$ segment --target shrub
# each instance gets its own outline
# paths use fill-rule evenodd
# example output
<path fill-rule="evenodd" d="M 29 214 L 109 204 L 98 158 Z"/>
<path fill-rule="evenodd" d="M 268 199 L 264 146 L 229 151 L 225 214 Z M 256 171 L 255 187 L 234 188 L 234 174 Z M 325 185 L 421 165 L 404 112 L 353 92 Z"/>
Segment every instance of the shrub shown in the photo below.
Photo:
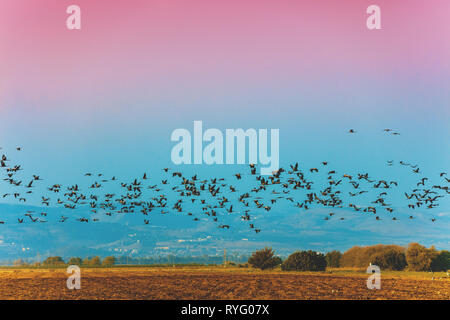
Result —
<path fill-rule="evenodd" d="M 327 267 L 333 268 L 337 268 L 340 267 L 340 262 L 342 255 L 340 251 L 332 250 L 334 251 L 329 252 L 325 255 L 325 259 L 327 263 Z"/>
<path fill-rule="evenodd" d="M 74 265 L 81 266 L 82 264 L 82 259 L 78 257 L 73 257 L 69 259 L 68 264 L 70 265 Z"/>
<path fill-rule="evenodd" d="M 273 258 L 273 262 L 274 266 L 276 266 L 281 265 L 283 261 L 282 260 L 280 257 L 276 256 L 274 257 Z"/>
<path fill-rule="evenodd" d="M 394 245 L 377 245 L 362 247 L 355 246 L 346 251 L 342 256 L 340 260 L 340 267 L 348 267 L 367 268 L 370 263 L 374 264 L 373 260 L 376 255 L 390 250 L 394 250 L 400 253 L 405 253 L 405 248 L 400 246 Z"/>
<path fill-rule="evenodd" d="M 323 254 L 319 253 L 310 250 L 308 251 L 299 251 L 295 252 L 288 257 L 281 265 L 281 269 L 285 271 L 325 271 L 327 263 Z"/>
<path fill-rule="evenodd" d="M 384 251 L 376 253 L 371 257 L 372 264 L 379 266 L 383 270 L 403 270 L 407 265 L 406 261 L 406 257 L 404 253 L 393 249 L 389 249 Z"/>
<path fill-rule="evenodd" d="M 105 257 L 102 263 L 105 266 L 111 266 L 115 264 L 116 260 L 114 256 L 107 256 L 109 257 Z"/>
<path fill-rule="evenodd" d="M 93 258 L 89 260 L 89 265 L 92 266 L 99 266 L 101 265 L 101 261 L 100 257 L 96 256 L 94 257 Z"/>
<path fill-rule="evenodd" d="M 18 258 L 20 259 L 15 260 L 13 263 L 14 266 L 22 266 L 26 265 L 26 261 L 25 263 L 22 259 Z"/>
<path fill-rule="evenodd" d="M 439 253 L 434 259 L 431 264 L 431 270 L 434 271 L 446 271 L 450 269 L 450 252 L 445 250 L 439 252 Z"/>
<path fill-rule="evenodd" d="M 64 265 L 65 263 L 63 259 L 59 256 L 55 256 L 53 257 L 49 257 L 43 261 L 43 265 L 49 266 Z"/>
<path fill-rule="evenodd" d="M 434 248 L 435 247 L 427 248 L 417 243 L 411 243 L 408 248 L 406 254 L 406 258 L 408 265 L 409 270 L 416 271 L 432 271 L 432 266 L 433 261 L 437 258 L 439 254 Z"/>
<path fill-rule="evenodd" d="M 248 260 L 248 264 L 253 267 L 256 268 L 263 270 L 272 268 L 279 264 L 280 264 L 281 259 L 279 257 L 275 257 L 274 254 L 275 252 L 270 248 L 265 247 L 267 248 L 259 250 L 255 252 L 254 252 Z"/>

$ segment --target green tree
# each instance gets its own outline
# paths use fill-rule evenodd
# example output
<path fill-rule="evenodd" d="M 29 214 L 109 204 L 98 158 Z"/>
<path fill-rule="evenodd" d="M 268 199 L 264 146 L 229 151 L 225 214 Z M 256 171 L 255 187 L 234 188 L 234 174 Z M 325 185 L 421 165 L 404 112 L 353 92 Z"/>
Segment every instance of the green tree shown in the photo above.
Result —
<path fill-rule="evenodd" d="M 114 256 L 107 256 L 109 257 L 105 257 L 102 263 L 105 266 L 113 266 L 115 264 L 116 260 Z"/>
<path fill-rule="evenodd" d="M 310 251 L 299 251 L 295 252 L 288 257 L 281 265 L 281 269 L 285 271 L 323 271 L 326 269 L 327 263 L 323 254 L 314 251 L 308 250 Z"/>
<path fill-rule="evenodd" d="M 63 259 L 59 256 L 52 256 L 54 257 L 49 257 L 43 261 L 43 265 L 47 266 L 51 266 L 64 265 L 65 263 Z"/>
<path fill-rule="evenodd" d="M 253 252 L 251 256 L 248 260 L 249 265 L 250 265 L 255 268 L 258 268 L 262 270 L 273 268 L 280 263 L 281 259 L 278 257 L 274 256 L 275 252 L 270 248 L 266 247 L 266 248 Z"/>
<path fill-rule="evenodd" d="M 283 261 L 282 260 L 279 256 L 274 256 L 273 259 L 273 265 L 276 266 L 281 265 Z"/>
<path fill-rule="evenodd" d="M 82 264 L 82 259 L 78 257 L 73 257 L 69 259 L 68 264 L 70 265 L 74 265 L 81 266 Z"/>
<path fill-rule="evenodd" d="M 406 249 L 403 247 L 395 245 L 385 245 L 380 244 L 376 245 L 363 247 L 356 246 L 351 248 L 344 253 L 343 254 L 340 260 L 340 267 L 348 267 L 367 268 L 370 263 L 374 264 L 373 260 L 376 255 L 385 251 L 394 250 L 401 253 L 405 253 Z"/>
<path fill-rule="evenodd" d="M 431 267 L 432 271 L 446 271 L 450 269 L 450 252 L 445 250 L 439 252 L 437 256 L 432 260 Z"/>
<path fill-rule="evenodd" d="M 437 258 L 439 254 L 434 247 L 428 248 L 417 243 L 411 243 L 408 247 L 406 254 L 406 258 L 409 270 L 416 271 L 431 271 L 432 264 L 433 260 Z"/>
<path fill-rule="evenodd" d="M 384 251 L 376 253 L 371 257 L 372 264 L 379 266 L 383 270 L 402 270 L 406 267 L 407 263 L 406 261 L 406 257 L 404 253 L 394 249 L 389 249 Z"/>
<path fill-rule="evenodd" d="M 100 257 L 96 256 L 94 257 L 93 258 L 89 260 L 89 265 L 92 266 L 99 266 L 101 265 L 101 261 Z"/>
<path fill-rule="evenodd" d="M 20 259 L 15 260 L 13 263 L 13 265 L 18 266 L 22 266 L 27 264 L 23 261 L 23 260 L 19 258 Z"/>
<path fill-rule="evenodd" d="M 330 252 L 329 252 L 325 255 L 325 259 L 327 263 L 327 267 L 333 268 L 337 268 L 340 267 L 340 262 L 342 255 L 343 254 L 339 251 L 334 250 Z"/>

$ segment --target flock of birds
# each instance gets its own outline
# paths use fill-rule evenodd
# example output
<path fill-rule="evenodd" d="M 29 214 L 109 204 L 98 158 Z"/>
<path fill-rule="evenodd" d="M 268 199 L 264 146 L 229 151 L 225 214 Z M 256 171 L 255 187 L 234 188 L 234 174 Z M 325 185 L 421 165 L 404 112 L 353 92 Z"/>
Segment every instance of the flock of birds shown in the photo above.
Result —
<path fill-rule="evenodd" d="M 347 208 L 356 212 L 372 214 L 376 220 L 382 220 L 382 213 L 388 213 L 389 219 L 399 220 L 396 210 L 391 204 L 387 203 L 390 190 L 399 187 L 399 182 L 375 178 L 364 172 L 355 175 L 341 174 L 330 168 L 327 161 L 323 161 L 320 166 L 301 170 L 299 163 L 291 164 L 287 169 L 281 168 L 269 176 L 257 175 L 257 165 L 249 164 L 247 173 L 236 173 L 230 178 L 217 178 L 201 179 L 196 175 L 189 177 L 168 168 L 162 169 L 163 178 L 156 183 L 145 173 L 129 182 L 119 181 L 116 177 L 106 178 L 100 173 L 86 173 L 85 177 L 90 178 L 88 190 L 83 191 L 79 184 L 64 186 L 57 183 L 46 186 L 45 195 L 38 194 L 42 208 L 54 206 L 61 207 L 63 214 L 58 219 L 62 223 L 72 218 L 82 223 L 98 222 L 100 214 L 111 216 L 117 214 L 142 213 L 144 224 L 149 225 L 151 213 L 167 214 L 171 212 L 188 214 L 195 221 L 200 221 L 202 217 L 211 219 L 217 223 L 218 228 L 229 229 L 231 225 L 221 222 L 225 216 L 238 214 L 256 234 L 262 231 L 256 225 L 254 217 L 261 212 L 267 214 L 278 204 L 283 202 L 292 206 L 297 210 L 309 210 L 314 206 L 329 208 L 329 213 L 322 219 L 326 220 L 335 219 L 344 220 L 344 217 L 334 217 L 338 208 Z M 400 161 L 399 165 L 410 169 L 412 174 L 417 175 L 417 182 L 414 189 L 403 193 L 409 209 L 423 208 L 430 209 L 437 207 L 440 199 L 450 194 L 448 185 L 450 181 L 445 171 L 439 174 L 440 184 L 430 184 L 428 177 L 422 177 L 419 166 Z M 0 195 L 4 199 L 14 199 L 20 203 L 26 203 L 29 196 L 35 192 L 43 180 L 39 175 L 33 175 L 25 183 L 16 176 L 23 166 L 13 163 L 4 153 L 0 160 L 0 168 L 5 175 L 3 179 L 10 185 L 12 191 Z M 17 219 L 17 223 L 47 223 L 47 212 L 37 212 L 29 210 Z M 319 172 L 323 172 L 326 183 L 317 188 L 313 179 Z M 82 208 L 87 212 L 87 207 L 93 215 L 77 217 L 68 213 Z M 367 205 L 359 205 L 362 194 L 373 196 Z M 108 192 L 107 186 L 112 183 L 116 183 L 116 189 L 122 192 Z M 389 129 L 383 131 L 396 135 L 400 134 Z M 247 178 L 245 191 L 240 183 Z M 393 166 L 395 161 L 387 161 L 387 166 Z M 406 219 L 415 219 L 412 214 Z M 21 148 L 17 146 L 16 151 L 21 152 Z M 431 217 L 431 221 L 435 222 L 437 218 Z M 348 133 L 356 133 L 352 128 Z M 8 223 L 2 220 L 0 224 Z"/>

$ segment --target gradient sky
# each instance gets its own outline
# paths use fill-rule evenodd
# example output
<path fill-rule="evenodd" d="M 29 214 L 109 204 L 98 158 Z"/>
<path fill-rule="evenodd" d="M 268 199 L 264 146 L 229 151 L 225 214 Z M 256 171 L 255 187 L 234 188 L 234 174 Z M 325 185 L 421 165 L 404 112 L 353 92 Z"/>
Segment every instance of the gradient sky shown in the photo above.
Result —
<path fill-rule="evenodd" d="M 445 0 L 419 1 L 347 0 L 293 1 L 220 1 L 60 0 L 3 0 L 0 4 L 0 146 L 9 151 L 19 144 L 25 151 L 14 156 L 32 173 L 39 173 L 50 181 L 68 183 L 76 181 L 86 170 L 133 178 L 145 171 L 156 171 L 170 164 L 170 134 L 176 127 L 192 130 L 193 120 L 202 120 L 206 128 L 280 128 L 280 162 L 284 166 L 297 160 L 308 169 L 325 160 L 340 170 L 364 170 L 382 178 L 386 173 L 386 160 L 403 160 L 419 164 L 430 177 L 450 168 L 450 2 Z M 185 166 L 178 169 L 188 172 L 199 171 L 205 174 L 227 175 L 243 168 L 232 166 Z M 67 5 L 79 4 L 82 14 L 82 30 L 68 30 L 65 26 Z M 366 8 L 372 4 L 380 5 L 382 30 L 368 30 Z M 407 185 L 416 183 L 408 173 L 393 168 L 388 174 Z M 447 197 L 435 214 L 450 215 L 450 204 Z M 398 138 L 382 134 L 383 128 L 392 128 L 402 133 Z M 350 136 L 345 132 L 353 127 L 359 134 Z M 450 247 L 448 236 L 440 245 Z"/>

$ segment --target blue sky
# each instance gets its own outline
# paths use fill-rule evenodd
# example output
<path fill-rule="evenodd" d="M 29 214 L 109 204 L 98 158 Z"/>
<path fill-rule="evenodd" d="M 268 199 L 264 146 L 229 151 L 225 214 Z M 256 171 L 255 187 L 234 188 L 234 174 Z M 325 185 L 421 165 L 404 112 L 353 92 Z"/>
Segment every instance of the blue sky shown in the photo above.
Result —
<path fill-rule="evenodd" d="M 189 176 L 198 173 L 202 178 L 225 177 L 235 185 L 234 173 L 248 171 L 248 167 L 240 165 L 184 165 L 176 167 L 171 163 L 171 132 L 178 128 L 192 129 L 194 120 L 201 120 L 205 129 L 263 128 L 280 130 L 280 163 L 283 168 L 297 161 L 307 177 L 315 181 L 312 191 L 317 192 L 327 183 L 324 171 L 337 170 L 338 176 L 368 172 L 370 177 L 399 182 L 398 188 L 389 189 L 387 200 L 401 217 L 397 224 L 381 213 L 382 221 L 374 221 L 373 216 L 358 215 L 343 207 L 336 216 L 346 216 L 344 221 L 325 221 L 323 208 L 313 206 L 308 212 L 296 210 L 290 203 L 279 202 L 270 213 L 255 211 L 255 219 L 261 223 L 261 233 L 256 234 L 238 217 L 224 215 L 224 221 L 233 225 L 229 230 L 222 230 L 205 218 L 196 223 L 186 216 L 152 217 L 150 225 L 144 227 L 141 214 L 112 218 L 99 213 L 100 222 L 87 228 L 74 222 L 60 224 L 57 217 L 68 212 L 55 206 L 47 224 L 18 225 L 16 221 L 29 209 L 9 198 L 0 198 L 0 219 L 8 222 L 0 227 L 0 257 L 56 251 L 64 253 L 66 242 L 76 243 L 77 252 L 89 252 L 102 245 L 102 254 L 133 234 L 142 241 L 136 254 L 155 254 L 156 247 L 183 248 L 187 252 L 214 252 L 226 246 L 231 250 L 250 250 L 268 244 L 283 252 L 301 248 L 344 250 L 353 245 L 380 243 L 406 244 L 415 241 L 450 249 L 449 225 L 450 199 L 442 190 L 438 208 L 408 210 L 404 192 L 411 192 L 422 177 L 429 177 L 426 186 L 448 185 L 439 172 L 450 172 L 450 48 L 447 10 L 412 5 L 407 8 L 390 2 L 383 4 L 383 30 L 371 32 L 366 29 L 363 2 L 340 7 L 341 14 L 325 14 L 324 8 L 311 4 L 300 10 L 290 10 L 290 4 L 275 10 L 268 5 L 255 13 L 252 6 L 243 5 L 237 12 L 232 4 L 221 7 L 207 6 L 179 16 L 174 8 L 163 7 L 155 19 L 147 19 L 152 10 L 125 10 L 124 3 L 110 8 L 120 25 L 113 37 L 103 7 L 85 4 L 95 21 L 79 33 L 68 33 L 64 25 L 59 29 L 58 9 L 11 3 L 0 21 L 0 67 L 5 72 L 0 81 L 0 152 L 12 159 L 11 164 L 22 164 L 23 170 L 16 175 L 27 182 L 34 173 L 42 177 L 26 204 L 39 207 L 41 195 L 50 194 L 53 202 L 58 197 L 45 189 L 52 184 L 88 186 L 94 181 L 83 176 L 87 171 L 129 182 L 145 173 L 157 183 L 165 176 L 161 168 L 170 167 Z M 254 186 L 254 179 L 246 175 L 239 185 L 239 193 Z M 361 196 L 361 205 L 369 205 L 379 192 L 371 189 L 370 196 Z M 401 160 L 421 168 L 419 174 L 399 164 Z M 120 192 L 119 186 L 107 183 L 103 192 Z M 348 196 L 348 182 L 342 190 L 345 204 L 355 201 Z M 2 180 L 0 186 L 1 193 L 11 192 L 11 185 Z M 155 28 L 141 28 L 140 21 L 150 21 Z M 73 218 L 88 214 L 85 208 L 79 208 Z M 383 131 L 386 127 L 401 133 L 397 137 Z M 410 16 L 421 22 L 411 27 Z M 227 16 L 236 18 L 229 29 Z M 318 167 L 321 172 L 310 174 L 311 167 Z M 402 218 L 412 214 L 417 218 L 411 221 Z M 203 9 L 216 15 L 201 15 Z M 201 208 L 194 205 L 190 210 L 200 212 Z M 305 193 L 298 193 L 298 200 L 304 199 Z M 23 244 L 33 250 L 23 252 Z M 320 162 L 329 161 L 326 169 Z M 34 39 L 42 39 L 38 47 Z"/>

